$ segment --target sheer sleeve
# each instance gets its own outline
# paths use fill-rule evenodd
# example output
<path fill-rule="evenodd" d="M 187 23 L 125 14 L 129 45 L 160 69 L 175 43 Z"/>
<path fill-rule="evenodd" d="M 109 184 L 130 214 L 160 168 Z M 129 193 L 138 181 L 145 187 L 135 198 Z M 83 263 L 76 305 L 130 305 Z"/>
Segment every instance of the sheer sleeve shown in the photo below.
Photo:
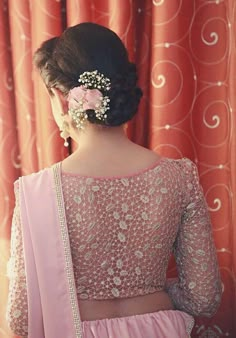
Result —
<path fill-rule="evenodd" d="M 182 170 L 184 174 L 184 194 L 186 197 L 182 219 L 176 240 L 175 241 L 173 251 L 176 262 L 178 274 L 178 279 L 167 280 L 166 288 L 176 308 L 195 316 L 205 316 L 210 317 L 216 312 L 220 303 L 222 291 L 221 282 L 218 266 L 215 247 L 213 239 L 211 223 L 205 199 L 199 181 L 197 169 L 194 163 L 187 159 L 182 159 L 181 164 Z"/>
<path fill-rule="evenodd" d="M 11 233 L 11 253 L 7 268 L 8 275 L 9 281 L 9 290 L 7 308 L 6 317 L 9 327 L 14 334 L 25 337 L 27 337 L 28 331 L 27 295 L 25 271 L 23 249 L 22 231 L 21 226 L 19 207 L 19 185 L 17 181 L 15 184 L 15 192 L 16 202 L 13 217 Z"/>

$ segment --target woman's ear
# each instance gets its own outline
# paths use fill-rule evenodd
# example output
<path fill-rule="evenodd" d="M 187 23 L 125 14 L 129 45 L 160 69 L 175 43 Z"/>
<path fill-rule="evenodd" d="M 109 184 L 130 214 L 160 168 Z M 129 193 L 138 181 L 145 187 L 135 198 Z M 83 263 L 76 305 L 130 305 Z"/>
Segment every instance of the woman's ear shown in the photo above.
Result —
<path fill-rule="evenodd" d="M 62 111 L 64 115 L 65 114 L 66 114 L 68 110 L 68 106 L 67 101 L 65 97 L 60 90 L 53 88 L 50 89 L 52 94 L 50 95 L 50 99 L 52 103 L 57 109 Z"/>
<path fill-rule="evenodd" d="M 70 127 L 73 127 L 73 122 L 71 118 L 68 113 L 68 103 L 66 99 L 59 89 L 51 88 L 51 92 L 50 97 L 51 104 L 54 118 L 59 128 L 61 129 L 62 125 L 62 124 L 64 121 L 68 123 Z"/>
<path fill-rule="evenodd" d="M 60 129 L 62 122 L 62 116 L 66 114 L 67 114 L 67 102 L 65 98 L 62 93 L 58 89 L 52 88 L 49 90 L 51 91 L 50 95 L 50 99 L 53 115 L 56 122 Z"/>

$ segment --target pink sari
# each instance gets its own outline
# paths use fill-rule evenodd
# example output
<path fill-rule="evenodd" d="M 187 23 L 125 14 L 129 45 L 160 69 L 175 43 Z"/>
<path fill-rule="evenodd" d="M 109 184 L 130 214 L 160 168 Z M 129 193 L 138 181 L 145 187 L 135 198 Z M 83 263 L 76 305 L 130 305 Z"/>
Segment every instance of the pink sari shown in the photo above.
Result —
<path fill-rule="evenodd" d="M 68 234 L 63 204 L 63 198 L 60 181 L 60 169 L 58 164 L 51 169 L 47 169 L 40 172 L 20 179 L 20 205 L 23 228 L 23 234 L 28 300 L 28 338 L 82 338 L 80 315 L 78 306 Z"/>
<path fill-rule="evenodd" d="M 20 178 L 20 206 L 22 223 L 28 300 L 28 338 L 148 338 L 163 337 L 170 338 L 184 338 L 189 337 L 193 326 L 193 317 L 181 311 L 162 311 L 126 317 L 106 319 L 91 321 L 81 321 L 77 297 L 69 239 L 64 207 L 64 203 L 61 185 L 60 163 L 52 167 L 32 175 Z"/>

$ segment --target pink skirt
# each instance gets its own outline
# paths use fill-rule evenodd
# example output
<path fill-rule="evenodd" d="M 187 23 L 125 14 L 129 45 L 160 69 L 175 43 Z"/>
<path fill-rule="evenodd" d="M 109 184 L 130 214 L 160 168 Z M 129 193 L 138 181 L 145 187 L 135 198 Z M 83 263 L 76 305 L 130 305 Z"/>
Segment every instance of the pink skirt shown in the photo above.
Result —
<path fill-rule="evenodd" d="M 194 320 L 193 317 L 181 311 L 175 310 L 165 310 L 156 312 L 117 318 L 104 319 L 88 321 L 82 321 L 83 338 L 189 338 L 194 324 Z"/>

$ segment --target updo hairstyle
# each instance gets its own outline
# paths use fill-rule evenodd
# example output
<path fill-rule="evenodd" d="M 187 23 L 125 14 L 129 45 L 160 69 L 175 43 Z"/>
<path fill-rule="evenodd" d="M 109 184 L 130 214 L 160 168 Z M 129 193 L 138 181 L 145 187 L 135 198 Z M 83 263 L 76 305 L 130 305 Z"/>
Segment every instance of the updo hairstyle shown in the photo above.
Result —
<path fill-rule="evenodd" d="M 110 99 L 110 109 L 107 114 L 107 118 L 103 121 L 97 119 L 94 110 L 87 110 L 88 120 L 93 123 L 111 126 L 118 126 L 130 120 L 134 116 L 137 111 L 139 102 L 142 96 L 142 91 L 137 85 L 137 74 L 135 64 L 129 62 L 127 51 L 121 40 L 114 32 L 107 28 L 93 23 L 82 23 L 65 30 L 61 36 L 50 39 L 44 42 L 34 55 L 34 64 L 39 71 L 47 88 L 52 95 L 51 88 L 57 88 L 66 96 L 72 88 L 79 86 L 78 79 L 83 72 L 96 70 L 111 80 L 111 88 L 107 94 Z"/>

